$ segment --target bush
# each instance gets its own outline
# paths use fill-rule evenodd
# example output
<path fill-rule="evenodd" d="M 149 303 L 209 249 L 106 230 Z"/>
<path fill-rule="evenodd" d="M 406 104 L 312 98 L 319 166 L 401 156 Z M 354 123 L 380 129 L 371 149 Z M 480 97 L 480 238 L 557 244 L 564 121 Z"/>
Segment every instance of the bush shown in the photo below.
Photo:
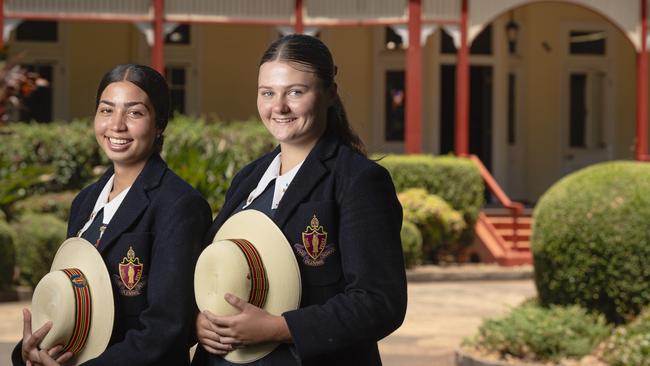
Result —
<path fill-rule="evenodd" d="M 422 243 L 423 241 L 422 236 L 417 226 L 410 221 L 404 220 L 402 224 L 401 233 L 401 240 L 405 263 L 406 267 L 409 268 L 422 262 Z"/>
<path fill-rule="evenodd" d="M 635 162 L 609 162 L 589 167 L 564 178 L 548 190 L 539 201 L 534 213 L 535 218 L 532 241 L 535 270 L 535 280 L 541 302 L 545 304 L 578 304 L 605 314 L 609 321 L 620 323 L 633 318 L 650 302 L 650 233 L 647 229 L 650 218 L 650 164 Z"/>
<path fill-rule="evenodd" d="M 62 220 L 51 214 L 41 214 L 27 213 L 12 225 L 16 232 L 16 243 L 17 259 L 20 272 L 20 279 L 23 283 L 34 286 L 49 270 L 56 251 L 60 245 L 65 240 L 66 234 L 66 225 Z"/>
<path fill-rule="evenodd" d="M 0 290 L 6 289 L 11 285 L 13 278 L 16 260 L 15 245 L 15 240 L 16 236 L 14 231 L 7 223 L 0 219 Z"/>
<path fill-rule="evenodd" d="M 650 309 L 640 315 L 637 319 L 628 325 L 619 327 L 610 338 L 604 346 L 603 355 L 604 360 L 610 365 L 615 366 L 650 366 Z"/>
<path fill-rule="evenodd" d="M 532 303 L 528 303 L 514 309 L 507 315 L 502 318 L 487 320 L 479 327 L 478 333 L 474 338 L 465 341 L 465 345 L 473 347 L 479 350 L 498 354 L 504 358 L 509 356 L 519 358 L 526 361 L 557 361 L 563 358 L 580 358 L 591 353 L 595 346 L 609 335 L 610 329 L 603 317 L 591 315 L 584 309 L 576 305 L 567 307 L 555 306 L 544 308 Z"/>
<path fill-rule="evenodd" d="M 234 175 L 248 163 L 273 149 L 276 142 L 259 121 L 250 121 L 226 123 L 207 123 L 203 120 L 195 120 L 185 117 L 177 116 L 167 129 L 163 155 L 170 168 L 204 195 L 215 212 L 222 207 L 226 192 Z"/>
<path fill-rule="evenodd" d="M 12 209 L 12 213 L 17 216 L 23 215 L 28 212 L 35 213 L 51 213 L 53 214 L 62 220 L 67 222 L 72 201 L 78 192 L 66 191 L 64 192 L 41 194 L 34 195 L 15 203 Z"/>
<path fill-rule="evenodd" d="M 442 198 L 428 193 L 423 189 L 409 189 L 397 195 L 404 211 L 404 220 L 412 222 L 419 228 L 422 235 L 424 252 L 428 259 L 435 260 L 439 254 L 454 254 L 460 249 L 458 242 L 459 238 L 466 226 L 461 213 L 450 207 Z"/>
<path fill-rule="evenodd" d="M 435 157 L 427 155 L 388 155 L 384 157 L 374 156 L 379 159 L 378 163 L 388 169 L 391 175 L 397 191 L 400 192 L 410 188 L 423 188 L 429 193 L 437 195 L 443 199 L 456 210 L 461 212 L 469 227 L 473 229 L 473 224 L 476 220 L 484 202 L 484 185 L 480 173 L 472 161 L 467 159 L 450 156 Z"/>

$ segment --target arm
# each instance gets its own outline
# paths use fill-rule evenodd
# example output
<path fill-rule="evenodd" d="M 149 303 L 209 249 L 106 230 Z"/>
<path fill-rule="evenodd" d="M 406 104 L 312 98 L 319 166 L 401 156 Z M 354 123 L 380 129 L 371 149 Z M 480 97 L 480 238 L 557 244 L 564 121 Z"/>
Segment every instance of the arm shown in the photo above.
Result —
<path fill-rule="evenodd" d="M 374 164 L 353 176 L 337 199 L 339 206 L 339 244 L 343 272 L 346 285 L 344 291 L 331 298 L 325 304 L 309 306 L 283 314 L 301 359 L 305 361 L 327 354 L 333 354 L 361 342 L 377 341 L 394 331 L 403 321 L 406 309 L 406 282 L 400 235 L 402 212 L 390 176 L 385 169 Z"/>
<path fill-rule="evenodd" d="M 195 313 L 193 286 L 193 274 L 196 257 L 202 245 L 203 235 L 211 220 L 210 210 L 206 202 L 198 195 L 184 195 L 165 211 L 170 214 L 161 218 L 160 229 L 155 232 L 155 240 L 152 251 L 147 294 L 148 307 L 138 317 L 143 325 L 142 329 L 128 331 L 122 341 L 111 346 L 98 357 L 83 364 L 85 365 L 136 365 L 140 366 L 159 364 L 164 361 L 168 350 L 180 347 L 189 347 L 192 325 Z"/>

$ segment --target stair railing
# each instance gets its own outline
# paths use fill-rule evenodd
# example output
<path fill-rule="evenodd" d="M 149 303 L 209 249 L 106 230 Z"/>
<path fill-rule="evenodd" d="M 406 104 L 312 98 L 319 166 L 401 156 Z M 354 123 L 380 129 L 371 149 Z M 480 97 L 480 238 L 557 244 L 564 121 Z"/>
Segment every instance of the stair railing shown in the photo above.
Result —
<path fill-rule="evenodd" d="M 476 155 L 471 154 L 465 156 L 469 159 L 476 165 L 487 187 L 503 207 L 510 210 L 513 226 L 513 248 L 517 249 L 518 239 L 518 218 L 520 217 L 524 207 L 522 203 L 511 200 L 496 181 L 492 175 L 482 162 Z"/>

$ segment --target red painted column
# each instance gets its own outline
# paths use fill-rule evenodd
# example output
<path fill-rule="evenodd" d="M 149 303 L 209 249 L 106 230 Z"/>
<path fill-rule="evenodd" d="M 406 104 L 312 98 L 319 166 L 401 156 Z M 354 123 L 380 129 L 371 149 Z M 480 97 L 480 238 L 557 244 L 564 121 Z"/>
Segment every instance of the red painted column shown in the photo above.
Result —
<path fill-rule="evenodd" d="M 422 101 L 422 53 L 420 40 L 421 36 L 421 0 L 409 0 L 409 10 L 408 31 L 409 37 L 406 58 L 406 86 L 405 97 L 406 101 L 405 122 L 405 153 L 410 154 L 421 153 L 421 141 Z"/>
<path fill-rule="evenodd" d="M 455 138 L 455 153 L 458 155 L 465 155 L 469 153 L 469 64 L 468 31 L 468 0 L 462 0 L 460 26 L 460 47 L 458 51 L 458 59 L 456 73 L 456 115 Z"/>
<path fill-rule="evenodd" d="M 647 11 L 646 0 L 640 0 L 641 14 L 641 46 L 637 56 L 637 84 L 636 143 L 636 160 L 646 160 L 648 152 L 648 143 L 647 141 L 648 127 L 648 60 L 646 43 L 647 33 Z"/>
<path fill-rule="evenodd" d="M 151 57 L 151 67 L 164 75 L 164 57 L 163 53 L 164 47 L 163 28 L 164 6 L 164 0 L 153 0 L 154 10 L 154 20 L 153 24 L 154 40 Z"/>
<path fill-rule="evenodd" d="M 295 12 L 294 16 L 295 18 L 294 29 L 295 33 L 300 34 L 304 33 L 304 22 L 303 18 L 304 10 L 304 5 L 303 0 L 295 0 Z"/>
<path fill-rule="evenodd" d="M 5 20 L 4 13 L 4 0 L 0 0 L 0 50 L 4 49 L 4 18 Z"/>

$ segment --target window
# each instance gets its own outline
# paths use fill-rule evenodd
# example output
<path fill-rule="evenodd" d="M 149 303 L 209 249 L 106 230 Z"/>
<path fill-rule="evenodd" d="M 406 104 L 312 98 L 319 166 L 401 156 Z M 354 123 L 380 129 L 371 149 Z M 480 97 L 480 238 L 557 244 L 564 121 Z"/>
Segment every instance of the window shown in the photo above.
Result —
<path fill-rule="evenodd" d="M 397 50 L 404 49 L 404 45 L 403 42 L 402 37 L 395 32 L 392 27 L 385 27 L 385 42 L 384 42 L 386 50 Z"/>
<path fill-rule="evenodd" d="M 606 55 L 606 33 L 603 31 L 571 31 L 569 39 L 569 52 L 573 55 Z"/>
<path fill-rule="evenodd" d="M 175 28 L 166 36 L 165 40 L 165 44 L 182 45 L 188 45 L 191 43 L 190 24 L 180 24 Z"/>
<path fill-rule="evenodd" d="M 42 79 L 46 79 L 49 83 L 49 85 L 40 87 L 35 90 L 24 100 L 24 104 L 19 113 L 19 121 L 26 121 L 49 122 L 53 121 L 53 92 L 52 87 L 54 66 L 50 64 L 32 64 L 30 65 L 23 65 L 28 71 L 38 73 Z"/>
<path fill-rule="evenodd" d="M 508 78 L 508 99 L 507 122 L 507 135 L 509 145 L 514 145 L 516 142 L 516 83 L 516 77 L 514 73 L 509 73 Z"/>
<path fill-rule="evenodd" d="M 165 68 L 165 75 L 170 87 L 171 99 L 171 108 L 173 113 L 177 113 L 184 114 L 186 111 L 186 67 L 181 67 L 173 66 Z"/>
<path fill-rule="evenodd" d="M 31 42 L 58 42 L 58 23 L 54 21 L 24 21 L 17 26 L 15 33 L 16 41 Z"/>
<path fill-rule="evenodd" d="M 386 141 L 404 141 L 405 101 L 405 75 L 404 71 L 386 71 L 385 78 L 385 138 Z"/>
<path fill-rule="evenodd" d="M 489 25 L 475 38 L 470 47 L 470 53 L 477 55 L 492 55 L 492 26 Z M 457 50 L 452 37 L 446 31 L 441 31 L 440 53 L 445 54 L 456 54 Z"/>

